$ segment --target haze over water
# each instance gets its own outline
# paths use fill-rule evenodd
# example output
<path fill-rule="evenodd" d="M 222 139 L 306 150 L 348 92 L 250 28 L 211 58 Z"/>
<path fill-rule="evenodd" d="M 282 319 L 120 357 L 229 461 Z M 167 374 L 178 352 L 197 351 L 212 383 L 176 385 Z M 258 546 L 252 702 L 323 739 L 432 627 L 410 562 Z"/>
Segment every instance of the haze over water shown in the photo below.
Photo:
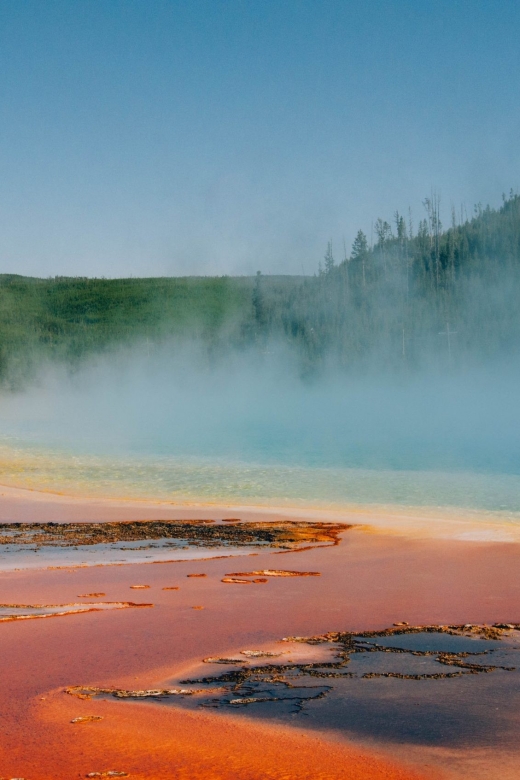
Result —
<path fill-rule="evenodd" d="M 362 503 L 465 507 L 490 511 L 520 512 L 520 455 L 516 435 L 520 422 L 516 403 L 516 370 L 502 371 L 498 382 L 491 371 L 475 369 L 446 376 L 424 375 L 404 379 L 375 373 L 358 379 L 332 374 L 308 382 L 296 377 L 287 355 L 271 355 L 258 361 L 253 354 L 210 370 L 180 356 L 164 353 L 93 364 L 72 377 L 49 374 L 39 386 L 3 399 L 0 482 L 75 493 L 173 500 L 328 506 Z"/>

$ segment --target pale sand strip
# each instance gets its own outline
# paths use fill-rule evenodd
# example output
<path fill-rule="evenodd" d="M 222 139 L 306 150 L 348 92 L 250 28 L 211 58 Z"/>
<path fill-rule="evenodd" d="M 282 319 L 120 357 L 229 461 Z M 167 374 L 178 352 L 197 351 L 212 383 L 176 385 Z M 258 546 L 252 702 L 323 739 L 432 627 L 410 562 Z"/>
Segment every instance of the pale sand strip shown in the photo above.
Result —
<path fill-rule="evenodd" d="M 160 519 L 187 520 L 204 518 L 217 520 L 226 517 L 238 517 L 245 521 L 316 520 L 355 524 L 366 533 L 382 533 L 417 538 L 436 538 L 478 542 L 520 542 L 520 513 L 484 511 L 445 507 L 414 507 L 394 505 L 348 505 L 331 509 L 316 507 L 242 505 L 204 502 L 174 502 L 161 500 L 112 498 L 80 496 L 8 486 L 0 486 L 0 522 L 81 522 Z"/>

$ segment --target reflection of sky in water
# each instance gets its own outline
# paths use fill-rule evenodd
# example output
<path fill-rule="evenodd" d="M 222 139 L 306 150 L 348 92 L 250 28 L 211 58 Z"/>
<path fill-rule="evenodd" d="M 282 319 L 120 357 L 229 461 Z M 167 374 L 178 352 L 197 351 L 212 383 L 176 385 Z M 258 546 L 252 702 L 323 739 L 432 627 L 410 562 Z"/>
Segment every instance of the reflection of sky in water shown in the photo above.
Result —
<path fill-rule="evenodd" d="M 246 555 L 253 552 L 258 552 L 258 547 L 236 547 L 223 545 L 211 547 L 193 547 L 180 540 L 175 541 L 168 540 L 155 540 L 149 543 L 145 541 L 71 546 L 54 546 L 18 544 L 0 545 L 0 571 L 9 571 L 21 569 L 39 569 L 49 567 L 90 566 L 117 564 L 130 564 L 174 561 L 185 561 L 227 556 Z"/>
<path fill-rule="evenodd" d="M 277 660 L 263 659 L 248 663 L 241 659 L 238 664 L 201 664 L 190 671 L 189 679 L 175 678 L 167 684 L 175 686 L 190 686 L 201 693 L 185 697 L 172 696 L 163 700 L 167 704 L 197 709 L 202 705 L 242 714 L 249 718 L 289 721 L 293 725 L 314 729 L 330 729 L 341 734 L 403 745 L 407 743 L 454 748 L 506 748 L 518 751 L 518 707 L 520 703 L 520 635 L 515 631 L 498 642 L 426 631 L 419 635 L 376 637 L 369 640 L 384 645 L 401 645 L 412 651 L 407 653 L 369 652 L 348 652 L 348 657 L 331 655 L 324 657 L 323 652 L 329 645 L 312 646 L 316 652 L 300 659 L 286 654 Z M 439 663 L 437 655 L 415 655 L 419 647 L 424 651 L 435 651 L 442 648 L 453 653 L 476 653 L 480 655 L 458 656 L 454 660 L 480 667 L 508 667 L 473 673 L 467 667 Z M 448 675 L 440 678 L 407 679 L 381 676 L 362 677 L 366 675 Z M 224 677 L 245 668 L 252 670 L 249 675 L 236 679 Z M 299 650 L 301 645 L 288 642 L 283 648 Z M 326 661 L 340 662 L 334 669 L 327 665 Z M 295 663 L 297 667 L 287 668 L 282 665 Z"/>
<path fill-rule="evenodd" d="M 457 636 L 444 633 L 429 632 L 424 633 L 396 635 L 385 637 L 368 638 L 362 641 L 380 646 L 422 651 L 431 650 L 446 652 L 457 652 L 478 653 L 482 651 L 501 649 L 505 643 L 501 640 L 487 640 L 483 641 L 477 638 L 469 636 Z"/>
<path fill-rule="evenodd" d="M 293 725 L 318 730 L 329 729 L 350 738 L 375 739 L 379 742 L 458 748 L 500 749 L 519 750 L 517 712 L 520 705 L 520 673 L 499 670 L 491 673 L 467 674 L 455 678 L 412 680 L 382 677 L 367 679 L 360 677 L 325 680 L 308 680 L 306 684 L 330 683 L 332 690 L 323 698 L 307 702 L 301 715 L 294 712 L 294 707 L 280 707 L 278 703 L 265 702 L 243 708 L 235 707 L 232 712 L 252 718 L 287 721 Z M 420 674 L 438 673 L 439 665 L 427 658 L 415 659 L 412 663 L 395 655 L 390 662 L 370 654 L 353 662 L 348 668 L 355 674 L 387 671 Z M 519 662 L 510 656 L 505 660 Z"/>
<path fill-rule="evenodd" d="M 21 605 L 17 606 L 5 605 L 0 605 L 0 621 L 8 621 L 14 619 L 25 619 L 28 617 L 43 617 L 60 615 L 68 613 L 87 612 L 92 610 L 101 611 L 121 608 L 125 608 L 127 604 L 120 602 L 96 602 L 92 603 L 79 603 L 60 605 Z"/>

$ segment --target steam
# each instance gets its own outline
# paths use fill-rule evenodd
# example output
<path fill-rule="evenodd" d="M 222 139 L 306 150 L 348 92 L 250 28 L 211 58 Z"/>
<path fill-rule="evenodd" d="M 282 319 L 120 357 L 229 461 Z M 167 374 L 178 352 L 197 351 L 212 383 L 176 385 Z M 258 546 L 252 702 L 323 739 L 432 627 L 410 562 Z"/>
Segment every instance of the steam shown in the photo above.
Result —
<path fill-rule="evenodd" d="M 331 369 L 310 381 L 300 378 L 296 357 L 283 346 L 271 345 L 268 350 L 230 353 L 211 366 L 201 346 L 192 343 L 179 350 L 165 345 L 154 350 L 129 350 L 85 364 L 74 374 L 49 369 L 37 384 L 26 391 L 2 398 L 0 409 L 3 434 L 17 441 L 65 448 L 79 453 L 190 456 L 258 463 L 384 469 L 451 469 L 519 473 L 520 455 L 517 432 L 520 428 L 520 408 L 516 400 L 520 372 L 516 365 L 482 366 L 442 375 L 432 372 L 403 376 L 384 372 L 350 375 Z"/>

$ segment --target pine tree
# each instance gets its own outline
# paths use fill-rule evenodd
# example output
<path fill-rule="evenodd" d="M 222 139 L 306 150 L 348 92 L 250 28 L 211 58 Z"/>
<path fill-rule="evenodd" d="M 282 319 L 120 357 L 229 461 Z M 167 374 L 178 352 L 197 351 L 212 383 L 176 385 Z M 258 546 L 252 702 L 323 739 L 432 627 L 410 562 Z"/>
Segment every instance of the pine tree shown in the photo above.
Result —
<path fill-rule="evenodd" d="M 352 247 L 351 260 L 360 262 L 362 267 L 362 276 L 363 286 L 366 286 L 366 264 L 368 252 L 368 243 L 367 238 L 363 231 L 359 230 L 353 243 Z"/>
<path fill-rule="evenodd" d="M 327 249 L 324 258 L 324 274 L 331 274 L 334 267 L 335 263 L 332 250 L 332 241 L 328 241 L 327 245 Z"/>

